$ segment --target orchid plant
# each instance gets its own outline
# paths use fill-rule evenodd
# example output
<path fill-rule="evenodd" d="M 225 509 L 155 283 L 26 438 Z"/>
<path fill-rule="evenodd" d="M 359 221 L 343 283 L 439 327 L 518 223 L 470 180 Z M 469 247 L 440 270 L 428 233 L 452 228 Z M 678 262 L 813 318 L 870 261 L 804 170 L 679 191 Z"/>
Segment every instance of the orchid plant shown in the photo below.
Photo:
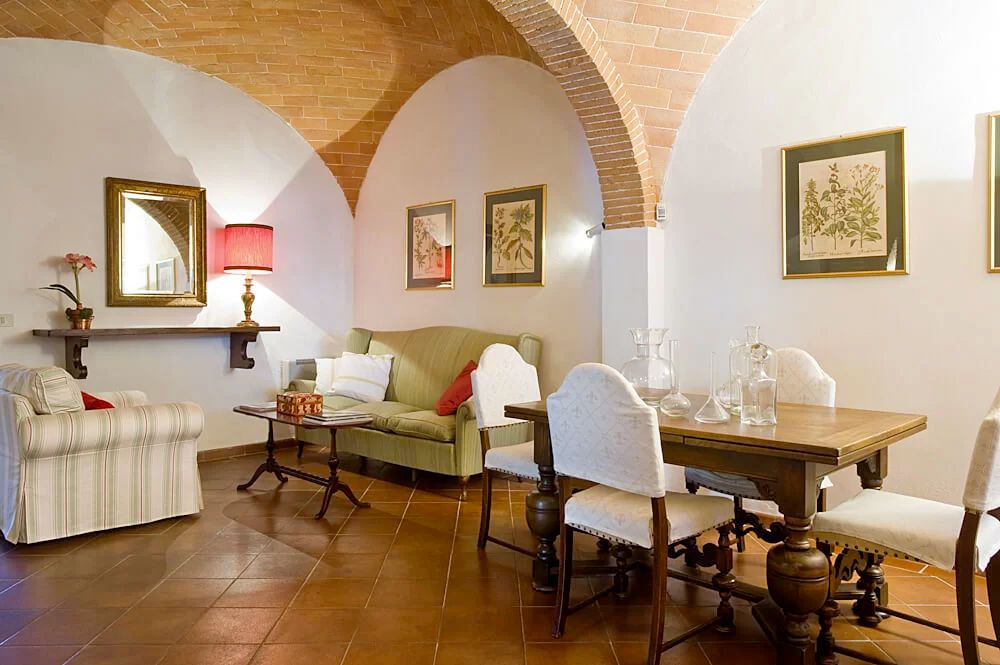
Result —
<path fill-rule="evenodd" d="M 64 257 L 64 262 L 68 264 L 74 275 L 75 287 L 75 293 L 65 286 L 57 283 L 41 288 L 47 290 L 53 290 L 61 293 L 71 299 L 76 305 L 75 313 L 72 308 L 66 308 L 67 317 L 72 318 L 74 313 L 79 317 L 86 319 L 93 316 L 92 308 L 83 307 L 80 292 L 80 285 L 79 274 L 85 269 L 92 272 L 96 268 L 96 264 L 90 256 L 74 253 L 67 253 Z"/>

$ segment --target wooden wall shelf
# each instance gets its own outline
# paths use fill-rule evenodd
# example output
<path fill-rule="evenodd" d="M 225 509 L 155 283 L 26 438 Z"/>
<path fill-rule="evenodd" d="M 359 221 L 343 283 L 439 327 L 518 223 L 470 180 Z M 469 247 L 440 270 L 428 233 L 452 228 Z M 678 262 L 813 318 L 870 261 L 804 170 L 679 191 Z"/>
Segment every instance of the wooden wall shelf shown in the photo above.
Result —
<path fill-rule="evenodd" d="M 140 327 L 92 329 L 87 330 L 67 329 L 34 329 L 33 335 L 39 337 L 60 338 L 64 339 L 65 349 L 65 368 L 75 379 L 85 379 L 88 375 L 88 367 L 82 363 L 82 350 L 88 347 L 90 338 L 97 337 L 165 336 L 172 335 L 230 335 L 230 367 L 236 369 L 252 369 L 256 362 L 247 355 L 247 344 L 257 340 L 258 332 L 280 332 L 280 326 L 236 327 L 198 327 L 180 326 L 178 327 Z"/>

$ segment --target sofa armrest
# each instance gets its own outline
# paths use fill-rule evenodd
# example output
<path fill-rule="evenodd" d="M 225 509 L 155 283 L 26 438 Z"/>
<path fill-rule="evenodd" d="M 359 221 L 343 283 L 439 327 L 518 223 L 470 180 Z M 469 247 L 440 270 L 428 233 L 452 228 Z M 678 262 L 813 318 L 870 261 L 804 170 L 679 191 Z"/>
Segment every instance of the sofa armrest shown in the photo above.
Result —
<path fill-rule="evenodd" d="M 119 408 L 148 405 L 149 401 L 145 393 L 140 391 L 117 391 L 109 392 L 95 393 L 95 397 L 105 400 L 113 404 L 115 408 Z"/>
<path fill-rule="evenodd" d="M 17 427 L 22 456 L 27 459 L 37 459 L 51 457 L 63 457 L 90 452 L 133 447 L 158 445 L 197 440 L 204 428 L 204 412 L 196 403 L 179 403 L 151 405 L 47 415 L 35 415 L 19 420 Z"/>
<path fill-rule="evenodd" d="M 458 475 L 467 476 L 482 473 L 482 452 L 477 421 L 475 415 L 473 399 L 469 399 L 460 404 L 456 412 L 455 458 Z"/>
<path fill-rule="evenodd" d="M 316 381 L 307 379 L 294 379 L 289 385 L 289 390 L 297 392 L 313 393 L 315 390 Z"/>

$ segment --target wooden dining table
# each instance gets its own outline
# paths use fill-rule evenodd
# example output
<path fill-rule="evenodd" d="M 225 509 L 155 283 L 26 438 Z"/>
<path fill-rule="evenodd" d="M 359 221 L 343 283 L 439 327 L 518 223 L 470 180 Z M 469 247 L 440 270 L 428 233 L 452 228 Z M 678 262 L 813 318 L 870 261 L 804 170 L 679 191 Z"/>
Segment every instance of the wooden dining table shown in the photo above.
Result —
<path fill-rule="evenodd" d="M 753 601 L 753 615 L 775 645 L 780 665 L 812 665 L 817 650 L 808 628 L 809 617 L 825 606 L 830 588 L 831 567 L 827 554 L 818 550 L 808 537 L 817 508 L 818 483 L 824 476 L 854 464 L 862 488 L 880 489 L 888 470 L 888 447 L 926 429 L 926 416 L 910 414 L 780 403 L 777 407 L 777 425 L 761 427 L 741 424 L 737 416 L 722 424 L 701 424 L 692 415 L 705 400 L 703 396 L 690 396 L 693 406 L 691 415 L 676 419 L 659 414 L 659 429 L 665 463 L 736 474 L 752 479 L 763 497 L 777 503 L 785 524 L 783 541 L 772 546 L 766 556 L 766 589 L 740 584 L 741 595 Z M 526 520 L 538 542 L 533 568 L 533 586 L 540 591 L 554 590 L 558 565 L 555 544 L 559 531 L 559 504 L 545 401 L 506 405 L 505 416 L 534 423 L 534 460 L 540 472 L 537 487 L 526 499 Z M 672 569 L 670 574 L 703 584 L 697 572 Z"/>

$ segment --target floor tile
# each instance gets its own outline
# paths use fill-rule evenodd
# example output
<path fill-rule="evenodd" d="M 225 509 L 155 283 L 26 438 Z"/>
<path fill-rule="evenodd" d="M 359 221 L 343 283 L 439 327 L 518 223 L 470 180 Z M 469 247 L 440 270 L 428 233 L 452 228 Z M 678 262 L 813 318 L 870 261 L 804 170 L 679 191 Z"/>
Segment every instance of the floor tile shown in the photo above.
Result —
<path fill-rule="evenodd" d="M 661 657 L 660 665 L 712 665 L 703 651 L 698 644 L 691 642 L 684 642 L 663 653 Z M 612 646 L 618 661 L 618 665 L 647 665 L 648 641 L 638 642 L 614 642 Z M 730 652 L 730 658 L 727 662 L 736 662 L 739 657 L 740 652 L 733 648 Z"/>
<path fill-rule="evenodd" d="M 525 665 L 524 645 L 519 641 L 515 643 L 502 642 L 498 643 L 485 642 L 465 643 L 439 643 L 435 665 L 470 665 L 474 663 L 489 663 L 489 665 Z"/>
<path fill-rule="evenodd" d="M 157 663 L 165 654 L 169 647 L 163 646 L 137 645 L 91 645 L 86 647 L 68 662 L 68 665 L 148 665 Z"/>
<path fill-rule="evenodd" d="M 24 610 L 0 610 L 0 641 L 5 640 L 22 629 L 43 614 L 45 610 L 35 609 L 28 609 Z"/>
<path fill-rule="evenodd" d="M 408 608 L 368 608 L 361 611 L 359 616 L 360 622 L 355 640 L 368 642 L 437 642 L 442 616 L 441 609 L 421 608 L 414 609 Z"/>
<path fill-rule="evenodd" d="M 336 578 L 338 579 L 308 580 L 291 603 L 292 607 L 307 609 L 345 608 L 364 608 L 376 582 L 375 578 Z"/>
<path fill-rule="evenodd" d="M 95 644 L 173 644 L 191 627 L 206 610 L 200 608 L 134 608 L 126 612 L 95 639 Z"/>
<path fill-rule="evenodd" d="M 165 579 L 138 603 L 140 607 L 210 607 L 230 585 L 233 580 L 225 579 Z"/>
<path fill-rule="evenodd" d="M 369 643 L 354 641 L 350 646 L 342 665 L 370 665 L 374 663 L 381 665 L 434 665 L 435 659 L 436 645 L 432 643 L 402 644 L 393 644 Z"/>
<path fill-rule="evenodd" d="M 0 609 L 16 609 L 49 608 L 54 607 L 89 583 L 87 579 L 59 579 L 34 576 L 19 582 L 0 593 Z"/>
<path fill-rule="evenodd" d="M 347 643 L 313 643 L 309 644 L 265 644 L 261 646 L 252 660 L 250 665 L 341 665 L 348 647 Z"/>
<path fill-rule="evenodd" d="M 258 555 L 251 553 L 249 554 L 217 555 L 208 555 L 196 554 L 174 571 L 170 576 L 174 578 L 234 578 L 239 576 L 251 563 Z"/>
<path fill-rule="evenodd" d="M 246 665 L 254 656 L 257 649 L 257 645 L 238 645 L 234 644 L 218 645 L 192 644 L 180 644 L 169 647 L 165 656 L 157 665 Z"/>
<path fill-rule="evenodd" d="M 4 645 L 83 645 L 88 643 L 123 614 L 122 609 L 82 609 L 68 610 L 56 609 L 48 612 L 27 626 L 7 641 Z"/>
<path fill-rule="evenodd" d="M 76 646 L 0 646 L 0 665 L 62 665 L 82 647 Z"/>
<path fill-rule="evenodd" d="M 261 553 L 253 561 L 239 576 L 243 578 L 265 579 L 282 578 L 306 578 L 317 563 L 317 557 L 302 553 Z"/>
<path fill-rule="evenodd" d="M 526 645 L 525 659 L 526 665 L 618 665 L 610 643 L 574 643 L 558 642 L 560 643 L 538 644 L 530 643 Z"/>
<path fill-rule="evenodd" d="M 351 609 L 290 609 L 285 612 L 265 640 L 269 643 L 294 643 L 298 644 L 319 643 L 332 643 L 349 642 L 353 638 L 361 620 L 361 610 Z"/>
<path fill-rule="evenodd" d="M 282 610 L 275 608 L 222 608 L 216 607 L 207 610 L 181 639 L 182 643 L 209 644 L 261 644 L 281 615 Z"/>
<path fill-rule="evenodd" d="M 390 579 L 382 578 L 376 584 L 367 605 L 369 607 L 398 608 L 441 607 L 444 599 L 446 580 L 438 578 L 424 579 Z"/>
<path fill-rule="evenodd" d="M 217 607 L 246 607 L 269 608 L 282 608 L 287 606 L 303 584 L 302 579 L 237 579 L 229 587 L 213 604 Z"/>
<path fill-rule="evenodd" d="M 514 607 L 446 607 L 443 612 L 443 616 L 440 637 L 440 643 L 489 642 L 508 642 L 521 644 L 523 640 L 522 621 L 520 608 Z"/>

